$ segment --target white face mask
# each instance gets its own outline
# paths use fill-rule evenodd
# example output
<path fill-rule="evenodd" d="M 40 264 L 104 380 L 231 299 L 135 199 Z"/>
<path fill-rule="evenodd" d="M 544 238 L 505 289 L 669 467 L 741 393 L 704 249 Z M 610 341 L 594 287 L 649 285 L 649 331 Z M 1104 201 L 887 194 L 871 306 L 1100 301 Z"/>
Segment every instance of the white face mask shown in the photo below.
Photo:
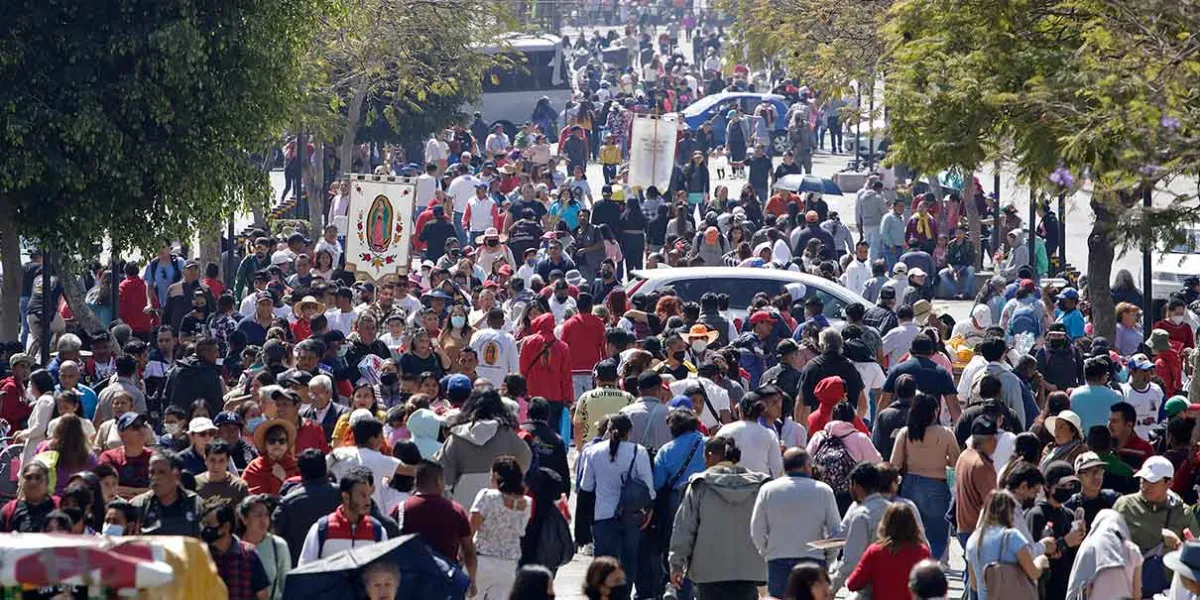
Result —
<path fill-rule="evenodd" d="M 163 426 L 165 433 L 172 435 L 177 435 L 180 430 L 180 424 L 176 423 L 165 423 Z"/>
<path fill-rule="evenodd" d="M 1185 319 L 1185 315 L 1171 315 L 1170 319 L 1172 323 L 1178 325 L 1183 323 Z"/>
<path fill-rule="evenodd" d="M 119 524 L 106 523 L 103 527 L 101 533 L 106 536 L 122 536 L 124 533 L 124 526 Z"/>
<path fill-rule="evenodd" d="M 693 340 L 691 343 L 691 347 L 693 351 L 697 353 L 702 352 L 706 350 L 709 344 L 706 340 Z"/>

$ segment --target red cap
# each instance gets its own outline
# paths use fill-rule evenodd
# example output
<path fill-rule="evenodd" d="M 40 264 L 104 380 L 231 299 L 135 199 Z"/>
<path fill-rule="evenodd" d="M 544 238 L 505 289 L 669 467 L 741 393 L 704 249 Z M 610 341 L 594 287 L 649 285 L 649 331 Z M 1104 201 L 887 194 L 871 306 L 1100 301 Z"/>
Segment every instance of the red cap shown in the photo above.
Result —
<path fill-rule="evenodd" d="M 823 379 L 817 384 L 814 390 L 814 394 L 822 405 L 833 404 L 843 399 L 846 394 L 845 384 L 843 379 L 838 376 L 831 376 Z"/>
<path fill-rule="evenodd" d="M 773 322 L 777 319 L 769 312 L 760 310 L 755 312 L 750 318 L 751 325 L 763 322 Z"/>
<path fill-rule="evenodd" d="M 1035 291 L 1035 286 L 1033 279 L 1021 279 L 1019 282 L 1020 289 L 1030 291 Z"/>
<path fill-rule="evenodd" d="M 502 275 L 509 276 L 513 275 L 513 270 L 511 266 L 506 264 L 502 265 L 498 268 L 498 273 Z"/>

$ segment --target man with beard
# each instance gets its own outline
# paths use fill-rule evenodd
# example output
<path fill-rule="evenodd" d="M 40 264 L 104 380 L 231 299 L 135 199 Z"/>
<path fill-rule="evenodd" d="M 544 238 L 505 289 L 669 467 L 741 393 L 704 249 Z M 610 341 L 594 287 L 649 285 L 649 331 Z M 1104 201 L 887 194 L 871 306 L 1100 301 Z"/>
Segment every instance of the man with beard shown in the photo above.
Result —
<path fill-rule="evenodd" d="M 241 262 L 236 272 L 234 284 L 234 294 L 240 300 L 244 295 L 244 290 L 250 283 L 255 273 L 270 266 L 267 252 L 270 245 L 270 240 L 264 236 L 254 240 L 253 253 L 246 256 Z"/>

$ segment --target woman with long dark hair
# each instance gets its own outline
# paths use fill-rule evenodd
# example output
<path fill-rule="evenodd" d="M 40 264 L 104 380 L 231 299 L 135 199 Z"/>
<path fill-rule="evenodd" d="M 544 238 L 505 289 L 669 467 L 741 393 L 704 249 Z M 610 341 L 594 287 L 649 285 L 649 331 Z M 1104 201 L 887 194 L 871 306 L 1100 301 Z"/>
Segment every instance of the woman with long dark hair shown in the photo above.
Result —
<path fill-rule="evenodd" d="M 517 571 L 508 600 L 551 600 L 555 599 L 554 586 L 554 574 L 544 566 L 533 564 L 523 566 Z"/>
<path fill-rule="evenodd" d="M 586 600 L 610 600 L 620 597 L 618 591 L 626 586 L 628 578 L 619 561 L 611 556 L 601 556 L 594 559 L 587 569 L 582 590 Z"/>
<path fill-rule="evenodd" d="M 782 600 L 833 600 L 834 592 L 831 587 L 831 582 L 826 570 L 818 564 L 805 562 L 795 565 L 789 575 L 787 587 Z"/>
<path fill-rule="evenodd" d="M 498 457 L 508 456 L 516 458 L 522 473 L 529 469 L 532 457 L 530 448 L 516 433 L 517 424 L 515 417 L 504 404 L 498 391 L 491 389 L 473 391 L 463 408 L 456 425 L 451 430 L 442 448 L 440 461 L 444 468 L 446 487 L 454 499 L 464 506 L 473 505 L 480 491 L 491 486 L 494 479 L 492 465 Z"/>
<path fill-rule="evenodd" d="M 899 495 L 912 501 L 917 508 L 930 546 L 930 551 L 935 558 L 940 557 L 947 547 L 949 531 L 945 516 L 949 507 L 951 496 L 946 477 L 946 468 L 955 466 L 960 450 L 953 432 L 938 423 L 939 400 L 927 394 L 918 393 L 908 414 L 907 425 L 896 434 L 890 461 L 905 473 Z"/>
<path fill-rule="evenodd" d="M 64 490 L 70 477 L 93 467 L 97 464 L 97 458 L 91 447 L 88 436 L 82 425 L 84 419 L 73 414 L 66 414 L 54 420 L 57 424 L 50 429 L 51 433 L 50 439 L 43 443 L 44 449 L 33 458 L 51 468 L 50 475 L 53 493 L 58 494 Z M 67 391 L 67 395 L 75 396 Z"/>
<path fill-rule="evenodd" d="M 877 540 L 869 546 L 846 581 L 848 590 L 856 592 L 870 587 L 873 591 L 872 597 L 879 600 L 909 600 L 910 596 L 907 587 L 909 574 L 915 565 L 931 556 L 914 511 L 907 503 L 897 502 L 888 506 L 878 527 Z"/>
<path fill-rule="evenodd" d="M 629 195 L 621 212 L 619 223 L 620 232 L 619 238 L 625 260 L 626 272 L 636 269 L 641 269 L 643 265 L 646 243 L 646 233 L 647 221 L 641 207 L 640 201 L 636 195 Z"/>
<path fill-rule="evenodd" d="M 654 486 L 648 451 L 628 439 L 633 425 L 628 415 L 618 413 L 609 417 L 609 442 L 588 446 L 583 453 L 579 490 L 596 493 L 593 530 L 595 556 L 616 556 L 629 579 L 636 581 L 641 521 L 632 514 L 619 514 L 617 509 L 621 490 L 626 480 L 632 478 L 640 480 L 653 495 Z"/>
<path fill-rule="evenodd" d="M 475 581 L 478 592 L 485 598 L 504 598 L 508 596 L 513 585 L 517 565 L 521 555 L 521 540 L 531 516 L 532 509 L 530 500 L 524 496 L 525 490 L 522 467 L 513 456 L 499 456 L 493 461 L 491 471 L 491 488 L 479 490 L 470 510 L 470 522 L 478 557 L 478 564 Z"/>

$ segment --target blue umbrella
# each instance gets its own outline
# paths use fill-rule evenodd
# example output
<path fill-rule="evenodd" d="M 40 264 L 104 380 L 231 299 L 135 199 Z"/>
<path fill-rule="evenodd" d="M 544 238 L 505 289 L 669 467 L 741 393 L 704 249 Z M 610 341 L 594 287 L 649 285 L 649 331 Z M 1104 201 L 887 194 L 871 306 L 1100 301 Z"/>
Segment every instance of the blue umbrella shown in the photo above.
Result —
<path fill-rule="evenodd" d="M 362 570 L 374 561 L 387 560 L 400 567 L 401 577 L 398 600 L 443 600 L 464 598 L 470 584 L 469 577 L 463 569 L 435 552 L 414 533 L 390 540 L 344 551 L 324 559 L 298 567 L 287 574 L 284 597 L 289 599 L 356 600 L 364 596 L 361 581 Z"/>
<path fill-rule="evenodd" d="M 780 178 L 775 184 L 774 188 L 794 192 L 812 192 L 827 195 L 843 195 L 839 187 L 833 180 L 812 175 L 792 174 Z"/>

